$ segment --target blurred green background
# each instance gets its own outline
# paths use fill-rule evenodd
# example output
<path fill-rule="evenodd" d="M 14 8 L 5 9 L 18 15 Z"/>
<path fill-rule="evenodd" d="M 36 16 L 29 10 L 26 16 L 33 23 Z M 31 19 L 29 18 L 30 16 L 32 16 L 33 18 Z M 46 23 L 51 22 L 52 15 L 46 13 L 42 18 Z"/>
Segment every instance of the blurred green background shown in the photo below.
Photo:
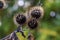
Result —
<path fill-rule="evenodd" d="M 40 1 L 40 4 L 41 2 L 43 9 L 44 7 L 44 16 L 41 22 L 40 21 L 40 25 L 39 32 L 41 28 L 42 32 L 34 34 L 36 35 L 36 40 L 40 40 L 38 39 L 45 40 L 60 40 L 60 0 L 38 0 L 34 0 L 34 1 L 31 6 L 35 6 L 39 4 L 39 1 Z M 25 12 L 27 10 L 22 7 L 17 8 L 19 9 L 13 11 L 12 7 L 13 7 L 16 1 L 17 0 L 7 0 L 8 2 L 8 7 L 6 9 L 0 10 L 0 39 L 6 36 L 7 35 L 8 35 L 12 32 L 17 28 L 13 21 L 13 16 L 17 13 L 21 12 Z M 55 12 L 56 16 L 55 17 L 51 17 L 50 13 L 52 12 Z M 51 31 L 52 33 L 52 35 L 49 34 Z M 25 1 L 29 1 L 31 0 L 27 0 Z M 53 35 L 53 33 L 55 34 L 57 35 Z M 45 30 L 47 31 L 44 31 Z M 37 39 L 37 37 L 38 37 L 38 38 Z M 42 39 L 43 38 L 45 39 Z M 47 34 L 47 33 L 48 33 L 48 34 Z"/>

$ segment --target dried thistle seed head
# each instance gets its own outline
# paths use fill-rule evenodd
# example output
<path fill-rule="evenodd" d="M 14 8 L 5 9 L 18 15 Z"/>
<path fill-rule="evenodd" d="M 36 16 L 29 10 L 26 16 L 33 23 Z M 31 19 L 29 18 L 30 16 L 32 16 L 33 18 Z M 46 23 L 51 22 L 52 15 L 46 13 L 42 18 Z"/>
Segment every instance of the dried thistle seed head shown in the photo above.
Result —
<path fill-rule="evenodd" d="M 35 29 L 38 25 L 37 21 L 35 20 L 37 19 L 30 19 L 32 20 L 28 21 L 28 27 L 31 29 Z"/>
<path fill-rule="evenodd" d="M 4 4 L 1 0 L 0 2 L 0 9 L 2 9 L 4 5 Z"/>
<path fill-rule="evenodd" d="M 40 10 L 36 9 L 31 12 L 31 16 L 37 19 L 38 18 L 41 16 Z"/>
<path fill-rule="evenodd" d="M 34 18 L 39 19 L 37 18 L 42 18 L 44 14 L 44 11 L 42 7 L 40 6 L 36 6 L 29 9 L 31 10 L 28 11 L 28 15 Z"/>
<path fill-rule="evenodd" d="M 24 24 L 26 21 L 26 17 L 22 14 L 20 14 L 16 16 L 16 22 L 19 24 Z"/>
<path fill-rule="evenodd" d="M 28 40 L 34 40 L 34 36 L 31 34 L 28 36 Z"/>
<path fill-rule="evenodd" d="M 0 9 L 3 9 L 7 7 L 6 2 L 5 0 L 0 0 Z"/>

